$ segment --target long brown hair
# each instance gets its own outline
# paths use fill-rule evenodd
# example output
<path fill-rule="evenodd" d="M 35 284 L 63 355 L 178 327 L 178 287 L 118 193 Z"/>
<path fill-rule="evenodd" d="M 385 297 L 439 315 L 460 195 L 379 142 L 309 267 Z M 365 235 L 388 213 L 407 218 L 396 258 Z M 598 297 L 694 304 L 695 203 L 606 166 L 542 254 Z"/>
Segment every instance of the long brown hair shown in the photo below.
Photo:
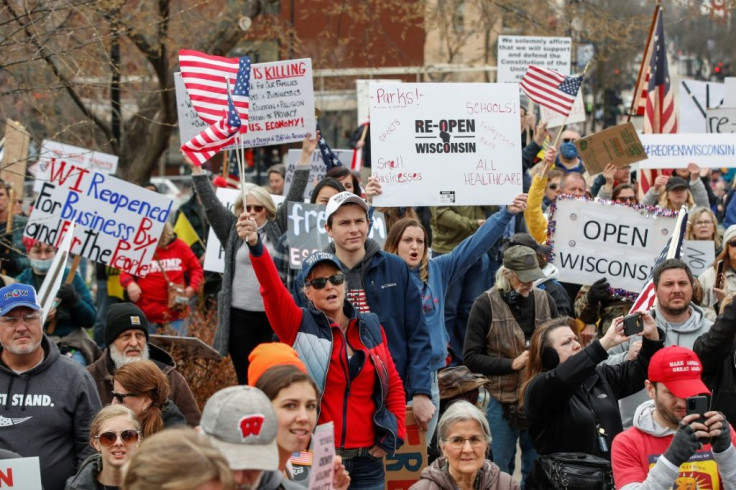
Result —
<path fill-rule="evenodd" d="M 576 333 L 576 323 L 575 319 L 566 316 L 562 316 L 547 321 L 543 323 L 535 329 L 530 341 L 529 354 L 529 360 L 525 369 L 519 397 L 521 405 L 523 404 L 525 391 L 531 381 L 546 370 L 543 365 L 542 354 L 547 347 L 553 348 L 549 339 L 550 333 L 558 328 L 569 327 Z"/>
<path fill-rule="evenodd" d="M 163 429 L 164 425 L 161 410 L 168 400 L 170 395 L 170 386 L 167 378 L 154 362 L 147 360 L 142 360 L 126 364 L 118 369 L 114 374 L 114 378 L 128 393 L 136 393 L 142 396 L 147 396 L 152 400 L 151 405 L 139 418 L 144 438 Z"/>
<path fill-rule="evenodd" d="M 307 382 L 314 388 L 317 399 L 320 397 L 320 390 L 312 378 L 294 365 L 277 365 L 267 369 L 257 380 L 255 387 L 260 389 L 271 401 L 278 397 L 279 392 L 295 383 Z"/>
<path fill-rule="evenodd" d="M 384 250 L 393 254 L 398 255 L 398 246 L 406 229 L 410 227 L 416 227 L 421 229 L 424 235 L 424 251 L 420 263 L 420 277 L 422 281 L 428 281 L 428 265 L 429 261 L 428 252 L 428 235 L 426 230 L 422 224 L 416 219 L 410 218 L 402 218 L 395 223 L 389 230 L 384 246 Z"/>

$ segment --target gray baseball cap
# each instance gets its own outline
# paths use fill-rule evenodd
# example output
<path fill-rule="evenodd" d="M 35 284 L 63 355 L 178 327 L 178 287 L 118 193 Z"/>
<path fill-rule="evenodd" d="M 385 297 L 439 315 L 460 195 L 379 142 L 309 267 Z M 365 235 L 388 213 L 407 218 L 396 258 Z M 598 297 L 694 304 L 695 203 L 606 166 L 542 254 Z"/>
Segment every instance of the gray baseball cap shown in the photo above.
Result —
<path fill-rule="evenodd" d="M 521 282 L 528 283 L 546 277 L 539 267 L 537 256 L 535 251 L 529 247 L 521 245 L 516 245 L 510 247 L 503 252 L 503 266 L 515 273 Z"/>
<path fill-rule="evenodd" d="M 231 470 L 245 470 L 249 469 L 271 471 L 278 470 L 279 456 L 276 440 L 278 429 L 277 417 L 267 396 L 257 388 L 246 386 L 232 386 L 218 391 L 207 400 L 202 413 L 200 424 L 201 429 L 209 438 L 212 444 L 223 453 Z"/>

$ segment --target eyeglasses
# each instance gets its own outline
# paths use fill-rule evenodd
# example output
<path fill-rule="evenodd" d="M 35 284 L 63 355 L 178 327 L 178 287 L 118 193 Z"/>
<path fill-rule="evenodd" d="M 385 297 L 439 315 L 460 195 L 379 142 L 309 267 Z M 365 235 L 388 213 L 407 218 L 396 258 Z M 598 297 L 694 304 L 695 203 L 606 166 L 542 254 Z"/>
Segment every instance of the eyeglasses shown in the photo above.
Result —
<path fill-rule="evenodd" d="M 263 211 L 264 210 L 264 206 L 262 205 L 248 205 L 247 204 L 246 209 L 248 212 L 254 212 L 259 213 Z"/>
<path fill-rule="evenodd" d="M 42 316 L 38 313 L 30 313 L 25 315 L 13 316 L 0 316 L 0 322 L 3 326 L 14 327 L 17 325 L 20 320 L 22 320 L 24 324 L 28 325 L 31 324 L 35 324 L 39 322 Z"/>
<path fill-rule="evenodd" d="M 713 225 L 713 221 L 711 220 L 701 220 L 694 222 L 695 227 L 696 226 L 700 226 Z"/>
<path fill-rule="evenodd" d="M 619 196 L 616 200 L 630 202 L 634 202 L 636 201 L 636 197 L 634 196 Z"/>
<path fill-rule="evenodd" d="M 562 141 L 566 143 L 573 142 L 577 141 L 577 138 L 563 138 Z"/>
<path fill-rule="evenodd" d="M 460 449 L 464 447 L 466 442 L 469 442 L 472 448 L 478 448 L 486 444 L 486 439 L 478 435 L 474 435 L 469 438 L 464 438 L 459 436 L 450 438 L 445 441 L 452 447 L 456 449 Z"/>
<path fill-rule="evenodd" d="M 306 282 L 306 285 L 318 290 L 322 289 L 326 286 L 328 279 L 331 284 L 336 286 L 344 283 L 345 279 L 343 273 L 339 273 L 328 277 L 327 278 L 323 277 L 315 278 L 311 280 Z"/>
<path fill-rule="evenodd" d="M 558 185 L 557 183 L 551 183 L 547 185 L 550 190 L 557 190 L 559 186 Z"/>
<path fill-rule="evenodd" d="M 113 391 L 112 394 L 113 397 L 118 403 L 123 404 L 126 397 L 135 397 L 140 395 L 137 393 L 118 393 Z"/>
<path fill-rule="evenodd" d="M 117 433 L 113 431 L 107 431 L 102 433 L 95 437 L 100 443 L 104 447 L 108 448 L 114 445 L 119 437 L 125 445 L 134 444 L 138 442 L 140 438 L 140 434 L 138 430 L 128 429 Z"/>

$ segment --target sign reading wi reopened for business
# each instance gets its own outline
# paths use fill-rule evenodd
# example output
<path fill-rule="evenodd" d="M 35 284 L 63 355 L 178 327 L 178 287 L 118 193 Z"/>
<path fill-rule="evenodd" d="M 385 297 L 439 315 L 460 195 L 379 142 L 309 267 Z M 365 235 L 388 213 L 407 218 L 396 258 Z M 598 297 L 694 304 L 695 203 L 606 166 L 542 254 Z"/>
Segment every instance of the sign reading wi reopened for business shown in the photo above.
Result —
<path fill-rule="evenodd" d="M 693 162 L 703 168 L 736 167 L 736 138 L 731 134 L 726 133 L 694 134 L 641 134 L 640 138 L 648 159 L 639 162 L 639 168 L 686 168 L 689 163 Z"/>
<path fill-rule="evenodd" d="M 515 82 L 520 82 L 529 65 L 533 65 L 557 71 L 565 75 L 570 75 L 571 53 L 572 42 L 570 37 L 513 36 L 499 36 L 498 40 L 497 61 L 497 79 L 498 83 Z"/>
<path fill-rule="evenodd" d="M 557 201 L 555 211 L 550 219 L 556 222 L 555 234 L 552 240 L 555 264 L 560 272 L 560 280 L 577 284 L 591 284 L 605 275 L 612 287 L 637 293 L 641 291 L 657 257 L 664 247 L 674 227 L 676 219 L 646 214 L 624 205 L 571 198 L 563 198 Z"/>
<path fill-rule="evenodd" d="M 370 84 L 372 175 L 380 181 L 383 193 L 373 199 L 376 207 L 508 204 L 522 189 L 520 122 L 518 84 L 464 84 L 406 83 L 402 84 Z"/>

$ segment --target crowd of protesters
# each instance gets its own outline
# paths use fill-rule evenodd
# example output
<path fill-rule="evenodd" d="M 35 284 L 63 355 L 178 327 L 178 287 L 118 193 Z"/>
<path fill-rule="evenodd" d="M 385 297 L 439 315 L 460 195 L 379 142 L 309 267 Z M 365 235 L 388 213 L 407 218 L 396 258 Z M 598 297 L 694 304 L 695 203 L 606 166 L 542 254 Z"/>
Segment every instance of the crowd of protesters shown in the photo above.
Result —
<path fill-rule="evenodd" d="M 238 382 L 198 402 L 170 354 L 154 343 L 156 332 L 186 337 L 194 298 L 206 290 L 202 242 L 187 246 L 167 223 L 146 278 L 108 269 L 96 281 L 105 288 L 95 302 L 79 272 L 66 267 L 52 310 L 43 312 L 38 296 L 58 250 L 53 245 L 23 239 L 14 226 L 3 238 L 0 302 L 0 449 L 4 458 L 38 456 L 44 489 L 305 489 L 309 482 L 312 435 L 318 423 L 333 423 L 336 459 L 331 463 L 332 488 L 385 489 L 385 460 L 407 442 L 407 408 L 426 437 L 430 457 L 417 476 L 414 489 L 679 488 L 733 488 L 736 484 L 736 436 L 729 423 L 736 421 L 736 207 L 722 172 L 691 165 L 662 174 L 640 195 L 635 172 L 609 163 L 599 175 L 590 175 L 574 144 L 581 134 L 567 127 L 556 149 L 544 122 L 531 132 L 522 153 L 525 189 L 505 206 L 373 209 L 371 199 L 383 191 L 376 179 L 337 166 L 312 187 L 311 202 L 324 206 L 324 227 L 332 243 L 302 260 L 301 271 L 290 268 L 286 213 L 288 201 L 302 201 L 310 179 L 309 164 L 320 136 L 305 139 L 299 164 L 289 180 L 282 165 L 269 170 L 269 188 L 247 185 L 232 211 L 220 202 L 207 172 L 191 163 L 195 193 L 183 208 L 203 238 L 210 227 L 223 244 L 225 269 L 216 292 L 215 350 L 231 359 Z M 690 211 L 687 238 L 713 242 L 715 260 L 698 279 L 681 259 L 665 259 L 653 269 L 655 305 L 626 317 L 633 301 L 611 289 L 605 276 L 585 286 L 561 282 L 549 245 L 549 206 L 562 195 L 632 206 L 655 205 L 675 211 L 684 206 Z M 383 248 L 369 236 L 374 212 L 384 212 L 389 235 Z M 181 305 L 171 305 L 166 285 L 180 284 Z M 0 217 L 8 217 L 7 187 L 0 185 Z M 287 195 L 279 207 L 271 195 Z M 641 328 L 627 336 L 631 321 Z"/>

